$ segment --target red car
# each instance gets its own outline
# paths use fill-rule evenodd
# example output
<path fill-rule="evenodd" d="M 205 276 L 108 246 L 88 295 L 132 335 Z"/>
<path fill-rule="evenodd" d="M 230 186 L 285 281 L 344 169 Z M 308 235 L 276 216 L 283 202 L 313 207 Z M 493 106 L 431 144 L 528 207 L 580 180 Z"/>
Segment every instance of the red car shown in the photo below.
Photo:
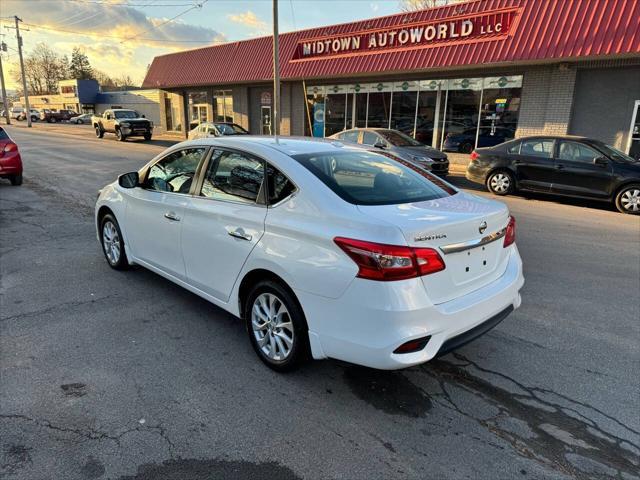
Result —
<path fill-rule="evenodd" d="M 0 178 L 8 178 L 13 186 L 21 185 L 23 169 L 21 157 L 16 143 L 11 139 L 6 131 L 0 126 Z"/>

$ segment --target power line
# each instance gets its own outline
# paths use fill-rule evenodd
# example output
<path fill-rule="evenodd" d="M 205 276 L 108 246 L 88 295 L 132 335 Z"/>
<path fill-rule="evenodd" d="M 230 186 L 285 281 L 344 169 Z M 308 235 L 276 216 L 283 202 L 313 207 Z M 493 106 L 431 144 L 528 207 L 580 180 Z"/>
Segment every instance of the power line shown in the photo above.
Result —
<path fill-rule="evenodd" d="M 151 30 L 156 29 L 169 23 L 184 15 L 192 10 L 198 8 L 202 8 L 203 5 L 209 1 L 207 0 L 202 0 L 201 2 L 196 4 L 173 17 L 165 21 L 151 27 L 135 35 L 125 38 L 122 42 L 126 41 L 131 40 Z"/>
<path fill-rule="evenodd" d="M 32 28 L 56 32 L 82 35 L 89 36 L 98 36 L 102 38 L 113 38 L 122 40 L 122 36 L 118 35 L 111 35 L 95 32 L 90 32 L 84 31 L 63 29 L 24 22 L 23 24 Z M 180 43 L 207 43 L 211 44 L 224 43 L 228 43 L 225 41 L 201 40 L 175 40 L 164 38 L 140 38 L 137 40 L 155 42 Z M 128 39 L 136 37 L 129 37 Z"/>
<path fill-rule="evenodd" d="M 160 4 L 146 3 L 146 4 L 122 2 L 123 3 L 112 3 L 104 1 L 96 0 L 66 0 L 66 1 L 83 4 L 92 5 L 102 5 L 110 7 L 112 6 L 131 7 L 169 7 L 190 6 L 194 6 L 194 2 L 186 3 L 172 3 Z"/>

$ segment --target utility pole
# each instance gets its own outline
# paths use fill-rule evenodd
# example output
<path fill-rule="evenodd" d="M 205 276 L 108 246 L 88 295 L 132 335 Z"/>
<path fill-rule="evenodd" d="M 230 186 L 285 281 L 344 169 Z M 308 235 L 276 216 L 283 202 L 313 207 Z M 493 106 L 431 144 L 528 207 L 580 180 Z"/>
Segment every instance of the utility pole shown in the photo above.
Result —
<path fill-rule="evenodd" d="M 21 71 L 22 78 L 23 88 L 25 99 L 25 110 L 27 125 L 30 129 L 32 127 L 30 107 L 28 96 L 27 84 L 25 72 L 23 56 L 22 51 L 22 38 L 19 31 L 19 24 L 22 20 L 15 16 L 15 22 L 16 34 L 18 45 L 18 49 Z"/>
<path fill-rule="evenodd" d="M 279 48 L 278 25 L 278 0 L 273 0 L 273 61 L 274 83 L 274 93 L 273 97 L 274 105 L 273 123 L 274 125 L 274 133 L 276 137 L 280 134 L 280 85 L 279 62 Z"/>
<path fill-rule="evenodd" d="M 0 55 L 0 82 L 1 92 L 3 99 L 3 105 L 6 121 L 9 126 L 11 124 L 6 91 L 4 76 L 2 62 L 2 53 L 6 48 L 6 44 L 3 42 L 1 42 Z"/>

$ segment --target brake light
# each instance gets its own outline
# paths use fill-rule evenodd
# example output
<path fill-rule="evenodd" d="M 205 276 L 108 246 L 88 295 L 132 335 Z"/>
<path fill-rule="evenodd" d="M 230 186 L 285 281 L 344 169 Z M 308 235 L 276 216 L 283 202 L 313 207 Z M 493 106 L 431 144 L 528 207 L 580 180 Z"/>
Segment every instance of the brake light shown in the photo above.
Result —
<path fill-rule="evenodd" d="M 505 248 L 509 246 L 515 242 L 516 230 L 516 221 L 514 217 L 510 215 L 509 222 L 507 227 L 503 245 Z"/>
<path fill-rule="evenodd" d="M 437 251 L 429 248 L 415 248 L 404 246 L 387 245 L 340 237 L 336 237 L 334 241 L 359 267 L 358 277 L 372 280 L 385 281 L 403 280 L 431 274 L 445 269 L 445 264 Z"/>
<path fill-rule="evenodd" d="M 479 154 L 475 151 L 473 151 L 470 155 L 470 157 L 471 161 L 475 161 L 477 158 L 478 160 Z"/>
<path fill-rule="evenodd" d="M 18 150 L 18 148 L 16 144 L 12 142 L 10 142 L 6 144 L 3 150 L 3 153 L 7 153 Z"/>

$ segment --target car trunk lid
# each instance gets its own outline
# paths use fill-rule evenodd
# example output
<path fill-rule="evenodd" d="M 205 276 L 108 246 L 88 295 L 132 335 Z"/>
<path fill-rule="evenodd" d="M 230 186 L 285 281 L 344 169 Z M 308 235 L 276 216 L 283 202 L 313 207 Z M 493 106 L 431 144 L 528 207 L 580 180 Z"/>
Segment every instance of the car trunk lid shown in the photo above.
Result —
<path fill-rule="evenodd" d="M 509 214 L 505 205 L 497 201 L 482 198 L 462 192 L 447 197 L 428 201 L 404 204 L 375 206 L 358 206 L 359 210 L 365 214 L 395 225 L 401 231 L 409 246 L 421 248 L 433 248 L 437 250 L 445 262 L 446 270 L 420 277 L 431 300 L 435 304 L 443 303 L 481 288 L 504 274 L 508 260 L 508 252 L 503 247 L 503 241 L 500 234 L 508 222 Z"/>

